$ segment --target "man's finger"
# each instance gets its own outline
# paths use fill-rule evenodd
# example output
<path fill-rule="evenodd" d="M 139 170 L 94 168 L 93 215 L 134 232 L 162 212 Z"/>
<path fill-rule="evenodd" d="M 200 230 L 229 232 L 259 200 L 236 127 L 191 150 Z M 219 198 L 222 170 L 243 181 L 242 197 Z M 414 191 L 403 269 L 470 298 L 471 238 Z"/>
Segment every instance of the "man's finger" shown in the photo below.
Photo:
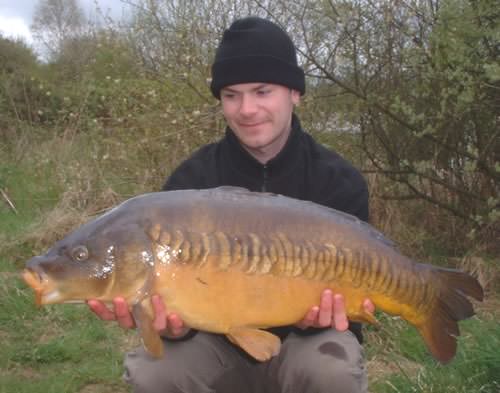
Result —
<path fill-rule="evenodd" d="M 105 304 L 100 301 L 92 299 L 93 300 L 88 300 L 87 303 L 92 312 L 96 314 L 100 319 L 108 321 L 115 320 L 115 315 L 111 310 L 107 308 Z"/>
<path fill-rule="evenodd" d="M 307 328 L 315 325 L 318 317 L 319 311 L 319 306 L 315 306 L 310 309 L 306 315 L 300 322 L 296 324 L 296 326 L 302 329 L 306 329 Z"/>
<path fill-rule="evenodd" d="M 184 331 L 184 324 L 180 317 L 176 314 L 169 314 L 167 318 L 168 323 L 167 321 L 169 331 L 174 337 L 177 336 L 181 335 Z"/>
<path fill-rule="evenodd" d="M 318 323 L 320 327 L 326 327 L 332 325 L 332 309 L 334 305 L 333 302 L 333 296 L 331 290 L 324 290 L 321 296 L 320 306 L 319 310 Z"/>
<path fill-rule="evenodd" d="M 114 312 L 119 325 L 123 328 L 128 329 L 135 327 L 135 322 L 129 310 L 128 305 L 124 298 L 118 297 L 114 299 L 113 298 Z"/>
<path fill-rule="evenodd" d="M 340 294 L 336 294 L 333 298 L 333 309 L 334 307 L 333 315 L 332 324 L 337 330 L 342 331 L 347 330 L 349 325 L 347 317 L 346 312 L 344 297 Z"/>
<path fill-rule="evenodd" d="M 375 306 L 371 300 L 369 299 L 365 299 L 363 303 L 363 307 L 366 312 L 370 314 L 374 314 L 375 310 Z"/>

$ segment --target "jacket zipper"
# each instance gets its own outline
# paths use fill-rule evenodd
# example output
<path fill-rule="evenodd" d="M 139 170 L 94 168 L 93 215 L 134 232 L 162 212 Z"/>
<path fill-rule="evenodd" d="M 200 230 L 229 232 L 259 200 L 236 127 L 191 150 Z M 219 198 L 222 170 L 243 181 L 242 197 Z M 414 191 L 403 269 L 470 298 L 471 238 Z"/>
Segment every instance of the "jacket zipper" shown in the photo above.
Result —
<path fill-rule="evenodd" d="M 268 174 L 268 170 L 267 165 L 263 165 L 263 180 L 262 184 L 261 189 L 262 192 L 266 192 L 267 190 Z"/>

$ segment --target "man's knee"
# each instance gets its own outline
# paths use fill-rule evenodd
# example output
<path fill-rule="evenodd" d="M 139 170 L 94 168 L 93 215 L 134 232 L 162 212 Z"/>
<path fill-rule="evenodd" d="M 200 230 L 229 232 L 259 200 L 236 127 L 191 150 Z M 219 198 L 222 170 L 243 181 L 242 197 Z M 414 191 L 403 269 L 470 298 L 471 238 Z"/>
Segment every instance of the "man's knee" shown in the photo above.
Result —
<path fill-rule="evenodd" d="M 305 391 L 313 393 L 324 393 L 328 392 L 341 393 L 362 393 L 366 392 L 366 375 L 364 367 L 354 367 L 346 361 L 336 361 L 332 362 L 326 362 L 323 364 L 316 362 L 304 363 L 304 367 L 295 370 L 291 373 L 287 383 L 288 389 L 283 389 L 283 393 L 301 392 Z"/>
<path fill-rule="evenodd" d="M 127 354 L 125 360 L 125 365 L 124 380 L 132 386 L 134 393 L 150 393 L 181 392 L 181 388 L 185 383 L 187 367 L 183 367 L 183 361 L 173 362 L 166 359 L 152 359 L 141 347 L 136 350 Z"/>
<path fill-rule="evenodd" d="M 309 388 L 308 392 L 316 392 L 321 393 L 325 392 L 346 393 L 366 393 L 366 373 L 363 365 L 358 364 L 354 365 L 345 360 L 336 360 L 332 362 L 326 362 L 322 367 L 319 363 L 311 364 L 305 367 L 303 371 L 306 376 Z"/>
<path fill-rule="evenodd" d="M 237 364 L 236 352 L 229 348 L 229 344 L 219 336 L 201 332 L 189 340 L 174 342 L 165 341 L 165 357 L 158 359 L 153 359 L 141 348 L 128 354 L 125 359 L 125 367 L 124 380 L 132 385 L 134 393 L 160 393 L 197 392 L 204 393 L 213 392 L 213 387 L 220 377 L 224 376 L 233 364 Z"/>
<path fill-rule="evenodd" d="M 292 346 L 287 352 L 286 358 L 282 360 L 282 385 L 284 393 L 305 391 L 319 393 L 327 392 L 342 393 L 363 393 L 367 391 L 367 379 L 363 351 L 353 334 L 332 331 L 309 337 L 297 337 L 293 338 Z"/>

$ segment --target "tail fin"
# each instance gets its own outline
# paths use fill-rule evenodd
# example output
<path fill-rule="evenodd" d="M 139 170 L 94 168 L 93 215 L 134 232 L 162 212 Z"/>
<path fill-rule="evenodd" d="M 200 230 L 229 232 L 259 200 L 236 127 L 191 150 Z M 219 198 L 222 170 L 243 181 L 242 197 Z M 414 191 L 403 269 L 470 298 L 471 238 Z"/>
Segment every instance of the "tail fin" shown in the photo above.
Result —
<path fill-rule="evenodd" d="M 467 296 L 472 297 L 477 300 L 482 301 L 484 296 L 483 289 L 477 280 L 469 274 L 451 269 L 433 268 L 433 274 L 437 276 L 436 284 L 439 288 L 436 303 L 428 317 L 424 323 L 417 327 L 425 342 L 428 348 L 435 358 L 443 363 L 447 363 L 455 356 L 457 344 L 456 337 L 460 335 L 458 321 L 469 318 L 474 315 L 474 310 L 472 305 Z"/>

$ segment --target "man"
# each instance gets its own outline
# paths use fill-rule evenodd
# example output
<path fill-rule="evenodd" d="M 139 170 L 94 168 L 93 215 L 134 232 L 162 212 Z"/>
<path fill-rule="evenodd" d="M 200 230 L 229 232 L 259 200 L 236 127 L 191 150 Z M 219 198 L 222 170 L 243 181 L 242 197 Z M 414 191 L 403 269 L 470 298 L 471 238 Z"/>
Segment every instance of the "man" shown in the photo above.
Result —
<path fill-rule="evenodd" d="M 241 186 L 251 190 L 272 192 L 318 203 L 358 216 L 362 220 L 368 220 L 368 194 L 366 184 L 359 172 L 337 154 L 321 146 L 302 130 L 298 118 L 292 113 L 305 91 L 304 71 L 298 67 L 294 45 L 286 33 L 276 25 L 264 19 L 250 17 L 235 21 L 224 34 L 217 51 L 212 69 L 211 92 L 220 101 L 228 127 L 224 139 L 201 148 L 175 170 L 164 185 L 163 190 L 212 188 L 223 185 Z M 361 342 L 361 330 L 358 324 L 349 324 L 345 311 L 344 299 L 325 288 L 318 305 L 313 307 L 296 326 L 271 329 L 284 340 L 280 354 L 265 363 L 259 363 L 250 358 L 221 335 L 190 331 L 177 314 L 171 314 L 157 295 L 152 299 L 155 316 L 155 328 L 164 334 L 165 358 L 158 360 L 150 359 L 141 348 L 127 355 L 125 379 L 130 382 L 137 393 L 182 392 L 319 392 L 351 393 L 368 391 Z M 117 298 L 112 311 L 96 300 L 89 301 L 89 307 L 104 320 L 117 320 L 122 327 L 134 328 L 134 322 L 123 299 Z M 364 304 L 366 311 L 373 313 L 374 305 L 367 299 Z"/>

